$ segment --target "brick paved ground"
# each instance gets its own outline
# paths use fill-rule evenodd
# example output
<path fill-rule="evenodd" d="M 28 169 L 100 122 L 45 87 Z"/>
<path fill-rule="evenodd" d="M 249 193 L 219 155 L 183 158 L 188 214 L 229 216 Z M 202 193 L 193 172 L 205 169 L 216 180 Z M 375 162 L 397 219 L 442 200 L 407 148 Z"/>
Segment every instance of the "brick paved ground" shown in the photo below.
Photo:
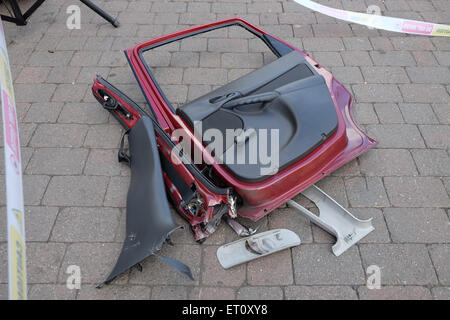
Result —
<path fill-rule="evenodd" d="M 450 160 L 448 150 L 450 139 L 450 39 L 417 37 L 374 30 L 341 22 L 310 11 L 289 1 L 270 0 L 178 1 L 121 0 L 104 1 L 104 8 L 119 18 L 122 27 L 115 29 L 82 6 L 82 30 L 68 30 L 65 26 L 67 5 L 79 2 L 49 0 L 33 16 L 27 27 L 4 24 L 12 70 L 19 118 L 23 160 L 28 262 L 29 297 L 36 299 L 93 299 L 97 298 L 180 299 L 234 298 L 239 299 L 353 299 L 450 298 Z M 218 246 L 236 238 L 225 224 L 204 245 L 197 245 L 187 230 L 174 234 L 175 247 L 164 246 L 163 253 L 182 260 L 192 267 L 196 282 L 189 282 L 151 257 L 143 263 L 143 272 L 132 270 L 101 290 L 94 288 L 110 271 L 120 250 L 125 228 L 125 199 L 130 170 L 115 161 L 121 132 L 119 126 L 93 99 L 90 90 L 93 75 L 100 73 L 140 103 L 144 100 L 121 50 L 150 38 L 190 26 L 234 16 L 240 16 L 310 53 L 355 95 L 354 115 L 365 131 L 381 144 L 317 184 L 360 218 L 374 217 L 375 231 L 337 259 L 330 251 L 331 237 L 286 208 L 280 208 L 261 222 L 261 229 L 287 227 L 298 232 L 304 242 L 301 246 L 225 271 L 218 264 L 214 254 Z M 213 36 L 179 44 L 154 52 L 148 59 L 170 100 L 179 105 L 270 61 L 271 57 L 256 40 L 234 31 L 217 31 Z M 331 0 L 319 2 L 338 8 L 363 11 L 371 4 L 379 5 L 385 15 L 450 24 L 450 2 L 445 0 Z M 71 263 L 81 266 L 83 284 L 79 292 L 65 289 L 66 269 Z M 0 232 L 0 298 L 6 298 L 6 236 Z M 368 290 L 365 285 L 367 267 L 373 263 L 381 267 L 382 290 Z M 0 183 L 0 228 L 4 231 L 4 183 Z"/>

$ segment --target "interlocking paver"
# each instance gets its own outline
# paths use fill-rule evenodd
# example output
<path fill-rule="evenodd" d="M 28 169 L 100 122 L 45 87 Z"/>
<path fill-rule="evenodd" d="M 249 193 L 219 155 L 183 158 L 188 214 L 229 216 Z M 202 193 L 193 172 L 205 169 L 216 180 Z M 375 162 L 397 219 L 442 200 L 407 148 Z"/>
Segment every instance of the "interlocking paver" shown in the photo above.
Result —
<path fill-rule="evenodd" d="M 445 150 L 413 150 L 412 153 L 413 156 L 418 169 L 421 175 L 430 176 L 450 176 L 450 158 L 448 154 Z"/>
<path fill-rule="evenodd" d="M 109 178 L 99 176 L 95 177 L 83 176 L 54 176 L 51 180 L 42 201 L 44 205 L 67 206 L 94 206 L 102 204 Z"/>
<path fill-rule="evenodd" d="M 360 248 L 363 264 L 365 268 L 372 265 L 378 266 L 381 271 L 381 285 L 432 285 L 437 284 L 437 280 L 435 272 L 426 247 L 422 244 L 361 244 Z"/>
<path fill-rule="evenodd" d="M 417 175 L 417 169 L 409 151 L 402 149 L 373 149 L 362 155 L 359 159 L 360 167 L 363 174 L 370 176 L 394 176 L 413 175 Z"/>
<path fill-rule="evenodd" d="M 432 177 L 385 177 L 384 182 L 391 204 L 397 207 L 445 207 L 450 204 L 450 200 L 440 179 Z"/>
<path fill-rule="evenodd" d="M 28 294 L 28 299 L 31 300 L 71 300 L 75 299 L 76 295 L 76 290 L 72 290 L 68 289 L 66 285 L 52 284 L 34 284 L 29 287 Z"/>
<path fill-rule="evenodd" d="M 432 297 L 429 289 L 425 287 L 421 286 L 384 286 L 379 289 L 369 289 L 366 287 L 360 287 L 358 290 L 359 296 L 361 300 L 431 300 Z"/>
<path fill-rule="evenodd" d="M 72 175 L 81 174 L 88 154 L 88 150 L 80 148 L 37 148 L 34 153 L 28 165 L 25 170 L 25 173 L 32 175 L 32 174 L 59 175 Z"/>
<path fill-rule="evenodd" d="M 429 250 L 431 258 L 435 267 L 438 278 L 440 283 L 444 285 L 450 285 L 450 263 L 449 265 L 450 257 L 450 245 L 446 244 L 433 245 Z"/>
<path fill-rule="evenodd" d="M 329 285 L 361 284 L 365 283 L 364 277 L 364 273 L 357 247 L 352 247 L 339 257 L 333 255 L 330 245 L 326 244 L 304 244 L 292 249 L 295 283 L 302 285 Z"/>
<path fill-rule="evenodd" d="M 390 232 L 393 242 L 408 243 L 431 243 L 450 242 L 450 222 L 444 210 L 435 208 L 385 208 L 384 213 Z"/>
<path fill-rule="evenodd" d="M 120 20 L 121 26 L 115 29 L 82 5 L 82 30 L 66 29 L 66 4 L 45 2 L 24 28 L 4 22 L 18 113 L 24 181 L 27 240 L 31 241 L 29 259 L 32 282 L 28 289 L 30 299 L 117 299 L 197 299 L 218 298 L 261 299 L 265 298 L 304 299 L 328 298 L 333 299 L 448 299 L 448 230 L 450 185 L 448 152 L 450 115 L 449 42 L 441 37 L 407 36 L 347 23 L 312 11 L 291 1 L 143 1 L 106 1 L 103 8 Z M 225 223 L 202 247 L 195 243 L 186 222 L 176 215 L 175 220 L 188 229 L 174 232 L 175 247 L 163 247 L 163 254 L 178 258 L 193 268 L 196 283 L 186 280 L 154 258 L 145 260 L 143 273 L 128 272 L 99 291 L 93 286 L 104 280 L 117 258 L 125 233 L 126 199 L 130 170 L 117 162 L 117 148 L 123 131 L 93 98 L 89 87 L 96 74 L 102 75 L 139 103 L 146 102 L 123 54 L 123 50 L 144 41 L 194 25 L 238 15 L 309 53 L 355 95 L 353 115 L 364 131 L 380 142 L 378 146 L 320 181 L 318 185 L 361 219 L 373 218 L 375 230 L 343 256 L 335 258 L 329 249 L 335 238 L 285 207 L 276 210 L 266 218 L 250 225 L 262 224 L 261 229 L 288 227 L 299 234 L 303 244 L 292 250 L 292 268 L 289 250 L 227 270 L 220 268 L 215 255 L 218 246 L 237 238 Z M 178 107 L 275 59 L 259 39 L 237 27 L 219 30 L 145 52 L 144 56 L 171 103 Z M 384 15 L 417 19 L 448 24 L 449 1 L 442 0 L 398 1 L 342 0 L 320 2 L 335 8 L 364 12 L 372 4 L 379 6 Z M 363 267 L 378 263 L 382 269 L 382 290 L 366 289 Z M 83 288 L 77 293 L 64 287 L 69 263 L 82 266 Z M 0 299 L 6 299 L 5 246 L 3 242 L 0 246 Z M 2 182 L 0 215 L 4 218 L 4 186 Z M 295 198 L 303 204 L 312 207 L 300 196 Z M 0 234 L 0 241 L 6 241 L 6 235 Z M 6 222 L 0 219 L 0 229 Z"/>
<path fill-rule="evenodd" d="M 120 213 L 119 209 L 111 208 L 81 208 L 71 207 L 69 208 L 63 208 L 59 213 L 52 231 L 51 240 L 57 242 L 74 242 L 78 239 L 82 239 L 86 242 L 112 242 L 114 239 L 114 232 L 117 228 L 119 223 Z"/>
<path fill-rule="evenodd" d="M 405 119 L 406 123 L 417 124 L 434 124 L 439 123 L 437 118 L 435 114 L 429 104 L 408 104 L 400 103 L 399 106 L 403 116 L 403 119 Z"/>

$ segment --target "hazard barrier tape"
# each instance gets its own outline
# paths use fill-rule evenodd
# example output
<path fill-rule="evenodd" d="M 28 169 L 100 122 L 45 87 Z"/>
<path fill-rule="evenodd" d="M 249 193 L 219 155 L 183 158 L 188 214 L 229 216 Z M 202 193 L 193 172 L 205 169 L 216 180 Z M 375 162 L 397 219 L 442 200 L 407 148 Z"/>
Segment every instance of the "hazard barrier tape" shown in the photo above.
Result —
<path fill-rule="evenodd" d="M 13 88 L 10 68 L 2 22 L 0 21 L 0 90 L 2 111 L 5 166 L 7 227 L 8 241 L 8 263 L 9 285 L 9 298 L 16 300 L 27 299 L 25 230 L 24 221 L 24 209 L 22 176 L 21 159 L 18 126 Z"/>
<path fill-rule="evenodd" d="M 364 25 L 368 27 L 390 31 L 418 35 L 441 36 L 450 37 L 450 26 L 441 24 L 404 19 L 371 14 L 349 11 L 328 7 L 309 0 L 293 0 L 297 3 L 314 11 L 342 20 L 357 24 Z"/>

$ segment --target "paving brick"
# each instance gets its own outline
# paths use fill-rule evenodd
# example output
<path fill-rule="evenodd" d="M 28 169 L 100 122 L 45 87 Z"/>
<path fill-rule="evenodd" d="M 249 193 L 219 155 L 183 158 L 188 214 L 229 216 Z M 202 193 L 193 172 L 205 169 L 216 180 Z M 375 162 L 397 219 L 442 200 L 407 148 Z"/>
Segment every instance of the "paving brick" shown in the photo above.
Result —
<path fill-rule="evenodd" d="M 310 38 L 314 36 L 313 34 L 312 27 L 309 25 L 304 25 L 294 24 L 293 27 L 294 37 L 298 39 L 299 38 L 307 37 Z"/>
<path fill-rule="evenodd" d="M 263 66 L 262 54 L 256 53 L 224 53 L 222 56 L 222 65 L 228 68 L 258 68 Z"/>
<path fill-rule="evenodd" d="M 218 2 L 214 3 L 213 3 L 211 8 L 211 12 L 216 13 L 225 13 L 229 14 L 234 13 L 240 14 L 242 13 L 246 13 L 247 9 L 246 8 L 246 4 L 244 3 L 237 3 L 239 2 L 234 3 L 230 2 L 231 3 L 224 3 Z"/>
<path fill-rule="evenodd" d="M 109 208 L 80 208 L 72 207 L 62 209 L 58 215 L 52 233 L 51 240 L 57 242 L 78 242 L 81 238 L 83 242 L 112 242 L 114 239 L 114 233 L 117 228 L 119 223 L 120 213 L 119 209 Z"/>
<path fill-rule="evenodd" d="M 361 244 L 360 250 L 364 266 L 377 265 L 381 271 L 381 285 L 428 285 L 437 284 L 437 279 L 430 259 L 426 247 L 421 244 Z"/>
<path fill-rule="evenodd" d="M 159 84 L 180 84 L 183 76 L 183 69 L 179 68 L 153 68 L 152 71 Z M 200 72 L 201 68 L 196 68 L 191 70 L 190 72 L 191 68 L 186 70 L 185 79 L 187 75 L 189 81 L 186 82 L 192 85 L 195 78 L 198 84 L 202 84 L 207 81 L 211 79 L 196 79 Z M 189 73 L 194 73 L 193 77 L 189 79 Z M 212 75 L 208 73 L 209 76 L 212 77 Z M 209 71 L 204 71 L 207 72 Z"/>
<path fill-rule="evenodd" d="M 121 167 L 120 163 L 117 160 L 117 155 L 118 151 L 115 149 L 92 149 L 89 154 L 84 171 L 85 174 L 90 175 L 100 175 L 113 176 L 120 175 Z"/>
<path fill-rule="evenodd" d="M 450 176 L 450 160 L 449 156 L 447 152 L 443 150 L 412 150 L 412 154 L 416 163 L 418 169 L 421 175 L 430 176 Z"/>
<path fill-rule="evenodd" d="M 188 287 L 178 286 L 157 286 L 152 288 L 151 297 L 152 300 L 186 300 L 188 296 Z"/>
<path fill-rule="evenodd" d="M 352 247 L 339 257 L 333 255 L 330 245 L 326 244 L 305 244 L 292 249 L 295 283 L 303 285 L 334 285 L 357 284 L 361 284 L 365 282 L 364 277 L 364 273 L 361 265 L 357 247 Z"/>
<path fill-rule="evenodd" d="M 150 297 L 151 288 L 146 286 L 124 285 L 118 285 L 110 284 L 112 285 L 105 286 L 100 289 L 97 288 L 93 285 L 83 285 L 79 291 L 77 298 L 79 300 L 148 300 Z"/>
<path fill-rule="evenodd" d="M 438 148 L 447 149 L 450 145 L 450 127 L 447 125 L 419 125 L 419 129 L 423 136 L 428 147 L 433 148 Z"/>
<path fill-rule="evenodd" d="M 25 171 L 28 174 L 66 175 L 75 174 L 80 174 L 82 171 L 89 151 L 85 149 L 59 148 L 38 148 L 34 153 L 30 162 Z"/>
<path fill-rule="evenodd" d="M 314 52 L 312 55 L 314 59 L 322 65 L 328 68 L 336 66 L 344 66 L 342 59 L 338 52 Z"/>
<path fill-rule="evenodd" d="M 437 60 L 440 65 L 445 66 L 450 66 L 450 52 L 448 51 L 435 51 L 433 53 Z M 446 70 L 444 69 L 443 69 L 444 71 Z"/>
<path fill-rule="evenodd" d="M 284 24 L 303 25 L 314 24 L 316 23 L 316 19 L 313 13 L 311 12 L 297 12 L 285 11 L 285 13 L 282 13 L 278 14 L 278 19 L 280 24 Z M 262 19 L 264 15 L 263 13 L 260 17 L 260 19 Z M 264 21 L 261 21 L 261 25 L 262 24 L 269 24 L 267 23 L 262 23 Z M 270 24 L 276 24 L 276 21 L 271 21 L 274 22 Z"/>
<path fill-rule="evenodd" d="M 58 212 L 58 208 L 52 207 L 28 206 L 25 209 L 26 225 L 25 223 L 26 233 L 26 237 L 27 241 L 39 241 L 43 242 L 48 241 L 56 216 Z M 6 230 L 6 218 L 5 207 L 2 207 L 0 211 L 4 218 L 0 219 L 0 230 Z M 4 231 L 0 236 L 0 241 L 7 241 L 7 236 Z"/>
<path fill-rule="evenodd" d="M 104 206 L 121 207 L 125 207 L 126 203 L 127 193 L 124 191 L 128 190 L 130 179 L 131 178 L 126 176 L 124 177 L 111 177 L 107 190 L 104 201 Z"/>
<path fill-rule="evenodd" d="M 331 23 L 329 24 L 313 24 L 312 26 L 315 36 L 320 37 L 347 37 L 352 36 L 352 31 L 349 25 L 345 24 L 339 24 Z"/>
<path fill-rule="evenodd" d="M 402 102 L 403 100 L 402 96 L 400 92 L 396 86 L 385 84 L 357 84 L 352 86 L 352 88 L 355 93 L 356 100 L 359 102 Z"/>
<path fill-rule="evenodd" d="M 374 50 L 381 51 L 389 51 L 393 50 L 393 46 L 389 38 L 383 37 L 371 37 L 369 38 Z"/>
<path fill-rule="evenodd" d="M 51 180 L 44 196 L 43 204 L 47 205 L 64 206 L 94 206 L 102 204 L 108 180 L 108 177 L 78 176 L 54 176 Z"/>
<path fill-rule="evenodd" d="M 83 142 L 88 128 L 84 125 L 72 124 L 42 124 L 37 127 L 35 134 L 31 140 L 30 145 L 34 147 L 77 147 L 81 146 Z"/>
<path fill-rule="evenodd" d="M 80 67 L 62 66 L 58 66 L 60 67 L 53 67 L 46 81 L 48 83 L 53 83 L 58 84 L 63 83 L 70 84 L 74 84 L 80 72 Z"/>
<path fill-rule="evenodd" d="M 106 125 L 95 125 L 90 127 L 86 136 L 84 143 L 84 145 L 88 147 L 105 148 L 117 148 L 119 145 L 122 134 L 123 134 L 122 129 L 119 125 L 113 124 L 108 124 Z"/>
<path fill-rule="evenodd" d="M 429 104 L 408 104 L 400 103 L 399 106 L 402 113 L 403 117 L 407 123 L 416 124 L 434 124 L 439 122 Z"/>
<path fill-rule="evenodd" d="M 66 285 L 44 284 L 34 284 L 29 287 L 28 294 L 28 299 L 31 300 L 74 300 L 76 296 L 76 290 L 71 290 L 66 287 Z"/>
<path fill-rule="evenodd" d="M 433 208 L 386 208 L 384 212 L 390 231 L 392 240 L 395 242 L 405 243 L 446 243 L 450 242 L 450 222 L 444 210 Z"/>
<path fill-rule="evenodd" d="M 203 285 L 216 286 L 235 286 L 239 287 L 243 284 L 246 278 L 246 265 L 239 265 L 227 270 L 223 269 L 223 268 L 219 263 L 216 257 L 217 246 L 208 246 L 203 248 L 203 256 L 202 283 Z"/>
<path fill-rule="evenodd" d="M 94 103 L 66 103 L 62 109 L 58 119 L 58 123 L 67 123 L 90 124 L 99 124 L 106 123 L 108 119 L 108 113 L 96 102 Z"/>
<path fill-rule="evenodd" d="M 191 290 L 188 297 L 193 300 L 233 300 L 235 297 L 235 291 L 233 288 L 213 287 L 196 287 Z"/>
<path fill-rule="evenodd" d="M 227 79 L 227 73 L 225 69 L 221 69 L 199 68 L 187 68 L 184 73 L 183 82 L 189 84 L 203 84 L 207 83 L 211 85 L 222 85 L 226 83 Z"/>
<path fill-rule="evenodd" d="M 195 52 L 176 52 L 172 54 L 170 65 L 174 67 L 193 67 L 198 66 L 199 62 L 199 53 Z"/>
<path fill-rule="evenodd" d="M 341 39 L 337 38 L 304 38 L 303 41 L 304 46 L 305 50 L 310 51 L 344 51 L 345 49 L 344 45 Z"/>
<path fill-rule="evenodd" d="M 434 299 L 441 300 L 450 300 L 450 287 L 435 287 L 431 289 Z"/>
<path fill-rule="evenodd" d="M 283 290 L 279 287 L 252 287 L 241 287 L 237 292 L 236 298 L 239 300 L 283 300 Z"/>
<path fill-rule="evenodd" d="M 435 48 L 433 44 L 429 38 L 417 36 L 415 37 L 393 37 L 391 40 L 393 45 L 396 50 L 416 50 L 419 48 L 423 50 L 434 50 Z"/>
<path fill-rule="evenodd" d="M 179 22 L 181 24 L 196 25 L 200 24 L 204 24 L 215 20 L 216 19 L 216 15 L 212 13 L 183 13 L 180 15 Z"/>
<path fill-rule="evenodd" d="M 384 180 L 386 189 L 392 205 L 398 207 L 445 207 L 450 204 L 450 200 L 440 179 L 431 177 L 386 177 Z"/>
<path fill-rule="evenodd" d="M 108 66 L 112 67 L 119 66 L 125 66 L 127 62 L 126 58 L 123 52 L 121 51 L 107 51 L 102 54 L 102 55 L 99 62 L 97 63 L 101 66 Z"/>
<path fill-rule="evenodd" d="M 394 176 L 417 175 L 417 171 L 412 157 L 409 151 L 401 149 L 372 149 L 360 156 L 359 158 L 361 173 L 368 176 Z"/>
<path fill-rule="evenodd" d="M 50 72 L 51 68 L 49 67 L 24 67 L 20 72 L 16 79 L 15 78 L 15 83 L 44 83 L 47 78 L 47 77 Z"/>
<path fill-rule="evenodd" d="M 379 142 L 378 148 L 424 148 L 425 146 L 424 142 L 419 131 L 415 125 L 397 124 L 383 124 L 381 125 L 367 125 L 367 132 L 369 136 L 370 136 Z"/>
<path fill-rule="evenodd" d="M 337 66 L 332 68 L 332 73 L 335 78 L 342 83 L 347 84 L 362 83 L 363 79 L 360 69 L 357 67 L 341 67 Z"/>
<path fill-rule="evenodd" d="M 289 285 L 293 283 L 291 250 L 284 250 L 268 256 L 252 261 L 247 264 L 247 283 L 250 285 Z"/>
<path fill-rule="evenodd" d="M 367 37 L 346 37 L 348 38 L 343 38 L 344 44 L 347 50 L 355 51 L 364 50 L 371 50 L 373 49 L 371 43 Z"/>
<path fill-rule="evenodd" d="M 379 121 L 372 104 L 368 103 L 358 103 L 353 106 L 352 112 L 358 124 L 375 124 L 379 123 Z"/>
<path fill-rule="evenodd" d="M 450 245 L 446 244 L 441 244 L 439 245 L 433 245 L 429 250 L 432 261 L 437 273 L 438 277 L 440 283 L 444 285 L 450 285 L 450 263 L 449 265 L 450 257 Z"/>
<path fill-rule="evenodd" d="M 172 26 L 177 25 L 177 24 L 179 20 L 179 14 L 175 13 L 159 13 L 155 16 L 154 23 L 164 25 L 168 25 Z"/>
<path fill-rule="evenodd" d="M 356 291 L 352 287 L 348 286 L 289 286 L 285 288 L 285 298 L 289 300 L 357 300 L 358 298 Z"/>
<path fill-rule="evenodd" d="M 375 111 L 377 114 L 378 118 L 380 121 L 380 123 L 404 123 L 404 118 L 403 120 L 402 114 L 397 104 L 389 103 L 375 103 L 374 106 Z"/>
<path fill-rule="evenodd" d="M 154 256 L 152 256 L 144 260 L 142 264 L 143 269 L 142 273 L 134 269 L 131 270 L 129 282 L 133 284 L 162 285 L 174 285 L 197 286 L 200 280 L 201 247 L 197 245 L 177 245 L 175 246 L 163 245 L 162 249 L 160 252 L 161 255 L 176 259 L 186 264 L 190 268 L 195 281 L 191 281 L 179 273 L 174 269 L 167 266 L 168 265 Z"/>
<path fill-rule="evenodd" d="M 88 66 L 95 66 L 97 65 L 102 54 L 102 52 L 100 51 L 77 51 L 73 56 L 73 57 L 70 62 L 70 65 L 73 66 L 81 67 Z"/>
<path fill-rule="evenodd" d="M 405 102 L 422 103 L 450 103 L 450 98 L 444 87 L 438 84 L 401 84 L 399 86 L 405 101 Z"/>
<path fill-rule="evenodd" d="M 433 66 L 438 64 L 435 57 L 434 57 L 432 52 L 428 51 L 413 51 L 412 53 L 416 61 L 418 66 Z"/>
<path fill-rule="evenodd" d="M 360 287 L 358 290 L 359 296 L 361 300 L 431 300 L 431 294 L 429 289 L 425 287 L 419 286 L 384 286 L 380 289 L 369 289 L 366 287 Z"/>
<path fill-rule="evenodd" d="M 52 103 L 46 102 L 48 103 L 35 103 L 31 104 L 30 108 L 29 108 L 27 113 L 22 122 L 32 122 L 37 123 L 46 122 L 51 123 L 56 121 L 63 106 L 63 103 Z"/>
<path fill-rule="evenodd" d="M 77 83 L 85 83 L 92 84 L 93 80 L 96 75 L 100 75 L 105 78 L 107 78 L 109 73 L 110 69 L 109 67 L 104 67 L 93 66 L 89 67 L 81 67 L 81 70 L 76 80 Z"/>
<path fill-rule="evenodd" d="M 440 123 L 443 124 L 450 124 L 450 108 L 448 108 L 448 104 L 432 104 L 432 107 L 434 111 L 437 116 Z"/>
<path fill-rule="evenodd" d="M 344 180 L 347 194 L 349 202 L 352 207 L 384 207 L 389 206 L 389 201 L 386 194 L 381 178 L 377 177 L 352 177 Z"/>
<path fill-rule="evenodd" d="M 247 4 L 247 9 L 249 13 L 267 13 L 267 12 L 271 13 L 275 13 L 282 12 L 282 7 L 280 3 L 274 2 L 259 2 L 255 3 Z"/>
<path fill-rule="evenodd" d="M 56 66 L 63 66 L 68 64 L 73 55 L 73 51 L 34 51 L 31 55 L 27 63 L 31 66 L 41 67 Z"/>
<path fill-rule="evenodd" d="M 42 197 L 44 193 L 50 178 L 48 176 L 32 175 L 23 175 L 23 183 L 24 201 L 25 205 L 39 205 Z"/>
<path fill-rule="evenodd" d="M 64 50 L 81 50 L 83 47 L 87 39 L 87 37 L 62 37 L 55 49 L 59 51 Z"/>
<path fill-rule="evenodd" d="M 345 51 L 340 53 L 346 66 L 372 66 L 373 64 L 372 60 L 369 55 L 366 51 Z"/>
<path fill-rule="evenodd" d="M 57 279 L 59 267 L 63 258 L 65 250 L 65 245 L 56 243 L 27 243 L 27 280 L 29 284 L 38 283 L 55 283 Z"/>
<path fill-rule="evenodd" d="M 66 253 L 62 262 L 58 278 L 58 283 L 65 283 L 69 274 L 66 273 L 67 268 L 71 265 L 75 265 L 80 267 L 81 275 L 81 291 L 83 291 L 84 286 L 90 285 L 98 285 L 104 281 L 111 271 L 120 253 L 122 245 L 119 243 L 76 243 L 68 245 Z M 114 280 L 113 284 L 122 284 L 128 280 L 128 273 L 127 271 Z"/>
<path fill-rule="evenodd" d="M 450 73 L 448 68 L 436 67 L 407 67 L 406 69 L 411 80 L 415 83 L 429 83 L 433 84 L 437 83 L 441 83 L 445 84 L 450 82 Z"/>
<path fill-rule="evenodd" d="M 245 39 L 208 39 L 208 51 L 211 52 L 247 52 L 248 50 L 248 41 Z"/>
<path fill-rule="evenodd" d="M 399 67 L 384 67 L 376 66 L 374 67 L 361 67 L 362 72 L 365 80 L 369 83 L 410 83 L 409 79 L 406 73 L 403 68 Z"/>
<path fill-rule="evenodd" d="M 52 101 L 61 102 L 80 102 L 83 98 L 88 88 L 85 84 L 62 84 L 58 85 L 54 94 L 52 98 Z"/>
<path fill-rule="evenodd" d="M 370 55 L 375 65 L 384 66 L 412 66 L 417 65 L 413 57 L 410 52 L 406 51 L 370 51 Z"/>
<path fill-rule="evenodd" d="M 53 84 L 15 84 L 14 89 L 16 102 L 45 102 L 49 101 L 53 94 L 57 86 Z"/>

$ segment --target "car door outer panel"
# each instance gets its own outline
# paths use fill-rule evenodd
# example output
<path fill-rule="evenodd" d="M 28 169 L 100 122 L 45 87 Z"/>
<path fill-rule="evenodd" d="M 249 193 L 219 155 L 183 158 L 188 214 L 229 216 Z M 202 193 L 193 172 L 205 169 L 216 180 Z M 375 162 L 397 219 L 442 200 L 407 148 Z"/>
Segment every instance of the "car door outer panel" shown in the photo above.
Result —
<path fill-rule="evenodd" d="M 167 134 L 171 135 L 174 129 L 181 129 L 185 131 L 193 143 L 194 148 L 199 149 L 205 160 L 210 163 L 216 173 L 237 194 L 243 199 L 242 204 L 238 209 L 238 215 L 256 221 L 328 174 L 376 145 L 377 142 L 369 137 L 359 129 L 352 116 L 351 111 L 353 100 L 351 94 L 327 71 L 308 55 L 302 52 L 294 47 L 239 18 L 233 18 L 180 31 L 142 43 L 125 51 L 127 58 L 148 103 L 160 126 Z M 240 180 L 231 174 L 225 166 L 219 164 L 195 135 L 191 128 L 174 110 L 154 78 L 142 55 L 144 51 L 178 40 L 204 32 L 233 25 L 238 25 L 260 37 L 278 57 L 282 56 L 294 50 L 300 52 L 304 57 L 310 68 L 324 79 L 337 114 L 338 126 L 336 131 L 305 157 L 283 169 L 274 175 L 261 181 L 251 183 Z M 203 196 L 220 202 L 214 193 L 207 190 Z M 175 166 L 182 176 L 180 166 Z"/>

